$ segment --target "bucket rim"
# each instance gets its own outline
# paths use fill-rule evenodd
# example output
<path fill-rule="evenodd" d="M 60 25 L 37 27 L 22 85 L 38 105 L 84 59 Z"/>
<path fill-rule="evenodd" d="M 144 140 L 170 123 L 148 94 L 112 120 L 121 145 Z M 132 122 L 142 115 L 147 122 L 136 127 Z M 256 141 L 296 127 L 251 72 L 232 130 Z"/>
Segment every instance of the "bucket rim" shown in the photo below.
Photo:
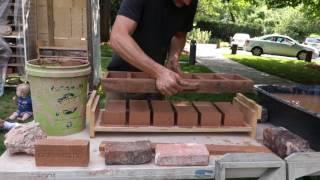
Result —
<path fill-rule="evenodd" d="M 27 62 L 27 66 L 35 68 L 39 68 L 54 69 L 68 69 L 85 68 L 90 66 L 90 65 L 89 61 L 85 60 L 71 59 L 67 59 L 69 60 L 64 59 L 66 61 L 74 61 L 83 62 L 84 64 L 72 66 L 57 66 L 43 65 L 39 65 L 31 64 L 31 62 L 34 62 L 40 60 L 38 59 L 33 59 L 28 61 Z M 57 59 L 50 59 L 52 60 L 56 60 L 57 62 Z M 63 60 L 63 59 L 59 59 L 62 60 Z"/>

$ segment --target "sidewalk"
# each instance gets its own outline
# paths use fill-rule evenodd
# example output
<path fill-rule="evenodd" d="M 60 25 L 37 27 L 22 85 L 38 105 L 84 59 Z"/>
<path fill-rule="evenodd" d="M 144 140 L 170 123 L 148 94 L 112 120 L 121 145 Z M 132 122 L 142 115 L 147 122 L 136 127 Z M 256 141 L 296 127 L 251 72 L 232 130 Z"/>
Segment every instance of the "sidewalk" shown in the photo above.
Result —
<path fill-rule="evenodd" d="M 275 76 L 265 73 L 243 65 L 228 59 L 223 56 L 223 54 L 230 53 L 231 53 L 231 50 L 227 48 L 218 49 L 217 50 L 215 45 L 209 44 L 199 44 L 197 47 L 197 62 L 206 66 L 213 71 L 219 73 L 230 73 L 239 74 L 243 76 L 247 77 L 251 79 L 256 83 L 254 84 L 295 84 L 294 82 Z"/>

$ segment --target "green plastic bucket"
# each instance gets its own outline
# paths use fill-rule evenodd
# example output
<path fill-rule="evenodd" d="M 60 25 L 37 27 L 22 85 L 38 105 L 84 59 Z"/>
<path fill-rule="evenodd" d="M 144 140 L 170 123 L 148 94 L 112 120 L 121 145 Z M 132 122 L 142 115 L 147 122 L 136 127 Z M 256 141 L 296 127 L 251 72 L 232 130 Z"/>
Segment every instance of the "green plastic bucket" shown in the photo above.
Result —
<path fill-rule="evenodd" d="M 27 61 L 26 71 L 28 80 L 30 82 L 32 102 L 33 104 L 34 117 L 35 121 L 39 123 L 41 127 L 48 135 L 55 136 L 61 136 L 73 134 L 82 131 L 85 127 L 85 112 L 87 97 L 88 85 L 88 76 L 91 71 L 89 63 L 87 61 L 79 60 L 74 60 L 39 59 L 35 60 Z"/>

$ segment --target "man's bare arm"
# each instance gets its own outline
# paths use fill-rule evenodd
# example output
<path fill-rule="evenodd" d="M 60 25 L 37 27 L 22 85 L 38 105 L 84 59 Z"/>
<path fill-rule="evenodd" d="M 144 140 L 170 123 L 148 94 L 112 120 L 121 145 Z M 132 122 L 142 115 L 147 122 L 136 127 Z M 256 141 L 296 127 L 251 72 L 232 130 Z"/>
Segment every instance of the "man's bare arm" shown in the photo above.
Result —
<path fill-rule="evenodd" d="M 185 46 L 187 33 L 181 32 L 178 33 L 177 32 L 173 38 L 172 37 L 168 58 L 167 67 L 177 73 L 181 74 L 182 72 L 180 68 L 179 61 L 180 56 L 182 51 Z"/>
<path fill-rule="evenodd" d="M 110 44 L 113 50 L 121 57 L 129 63 L 139 69 L 149 74 L 156 79 L 156 84 L 158 89 L 162 94 L 169 95 L 173 95 L 183 90 L 182 85 L 184 84 L 179 81 L 183 81 L 179 75 L 157 63 L 143 51 L 131 36 L 135 30 L 137 26 L 136 22 L 124 16 L 118 15 L 115 22 L 111 33 Z"/>

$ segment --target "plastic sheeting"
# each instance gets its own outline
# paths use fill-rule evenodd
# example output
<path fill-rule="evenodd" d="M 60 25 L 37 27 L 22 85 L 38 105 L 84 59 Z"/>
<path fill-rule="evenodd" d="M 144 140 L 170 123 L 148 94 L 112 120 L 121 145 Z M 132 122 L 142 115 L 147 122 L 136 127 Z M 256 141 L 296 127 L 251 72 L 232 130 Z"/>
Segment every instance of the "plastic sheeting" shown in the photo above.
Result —
<path fill-rule="evenodd" d="M 7 67 L 9 59 L 12 53 L 12 52 L 8 44 L 1 38 L 0 39 L 0 95 L 1 97 L 4 93 L 4 88 L 6 77 Z"/>

